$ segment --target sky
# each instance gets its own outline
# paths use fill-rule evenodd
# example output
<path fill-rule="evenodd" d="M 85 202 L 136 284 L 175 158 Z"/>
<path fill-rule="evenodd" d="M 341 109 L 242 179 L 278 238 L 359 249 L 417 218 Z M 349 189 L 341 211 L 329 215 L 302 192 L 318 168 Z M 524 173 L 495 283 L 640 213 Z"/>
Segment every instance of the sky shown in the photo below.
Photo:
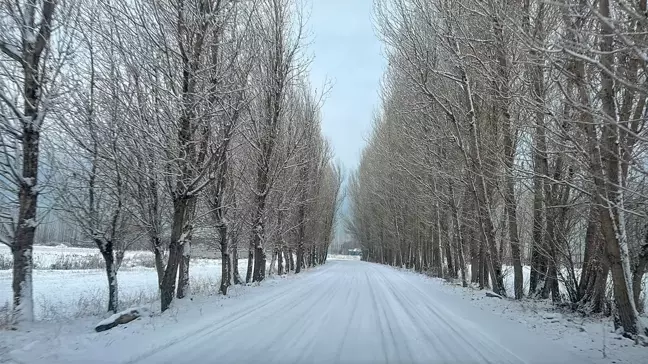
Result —
<path fill-rule="evenodd" d="M 336 161 L 341 162 L 347 172 L 354 170 L 358 165 L 362 149 L 371 127 L 372 114 L 379 105 L 379 85 L 386 62 L 381 51 L 381 44 L 375 33 L 371 18 L 372 14 L 373 0 L 311 0 L 310 17 L 307 22 L 310 33 L 310 51 L 314 57 L 311 66 L 311 82 L 319 91 L 328 79 L 332 86 L 322 109 L 322 131 L 333 147 Z"/>

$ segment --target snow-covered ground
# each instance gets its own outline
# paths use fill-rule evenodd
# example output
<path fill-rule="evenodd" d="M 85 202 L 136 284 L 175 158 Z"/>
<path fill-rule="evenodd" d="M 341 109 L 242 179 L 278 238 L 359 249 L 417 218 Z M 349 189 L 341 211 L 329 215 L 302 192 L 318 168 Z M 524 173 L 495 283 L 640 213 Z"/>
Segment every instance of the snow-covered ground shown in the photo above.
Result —
<path fill-rule="evenodd" d="M 648 351 L 613 333 L 607 324 L 578 320 L 552 312 L 548 307 L 536 306 L 531 302 L 516 302 L 485 297 L 483 291 L 475 291 L 448 284 L 441 280 L 384 266 L 352 260 L 331 260 L 327 264 L 300 274 L 265 280 L 259 287 L 245 286 L 234 287 L 229 296 L 197 296 L 190 300 L 175 301 L 171 309 L 163 314 L 157 313 L 102 333 L 92 332 L 96 319 L 82 318 L 65 324 L 48 322 L 35 323 L 29 330 L 0 332 L 0 363 L 4 347 L 6 362 L 25 363 L 275 363 L 406 363 L 458 362 L 465 363 L 645 363 Z"/>
<path fill-rule="evenodd" d="M 503 267 L 504 285 L 509 296 L 514 296 L 514 278 L 513 267 L 504 265 Z M 648 307 L 648 288 L 648 274 L 643 276 L 642 287 L 643 285 L 641 297 L 644 302 L 644 307 Z M 524 280 L 523 287 L 525 294 L 528 294 L 531 270 L 530 266 L 523 266 L 523 276 Z M 561 294 L 567 299 L 569 298 L 564 282 L 560 281 L 559 286 Z M 611 295 L 612 283 L 611 274 L 608 278 L 608 290 Z M 468 281 L 470 281 L 470 265 L 467 265 L 466 272 Z M 576 279 L 580 279 L 581 269 L 575 269 Z M 566 278 L 567 274 L 566 269 L 563 274 Z"/>
<path fill-rule="evenodd" d="M 103 315 L 107 306 L 108 285 L 105 271 L 101 269 L 63 270 L 41 269 L 55 263 L 61 256 L 79 260 L 98 253 L 96 249 L 65 247 L 35 246 L 34 260 L 39 263 L 33 275 L 35 313 L 37 320 L 63 320 L 91 315 Z M 153 253 L 142 251 L 127 252 L 125 263 L 118 272 L 119 296 L 122 307 L 136 305 L 155 305 L 158 296 L 157 277 L 154 268 L 147 268 L 138 265 L 142 257 Z M 221 274 L 221 261 L 214 259 L 193 259 L 190 265 L 191 289 L 200 294 L 216 292 Z M 0 308 L 9 307 L 12 297 L 12 271 L 8 269 L 0 270 Z M 239 259 L 239 272 L 244 279 L 247 266 L 247 259 Z M 6 247 L 0 250 L 0 254 L 10 254 Z"/>
<path fill-rule="evenodd" d="M 97 248 L 90 248 L 70 247 L 63 244 L 55 246 L 46 246 L 38 245 L 34 246 L 33 261 L 35 270 L 52 269 L 53 265 L 65 263 L 80 263 L 95 259 L 97 264 L 101 266 L 103 264 L 103 260 Z M 132 251 L 126 251 L 123 261 L 122 266 L 126 268 L 141 266 L 144 262 L 153 264 L 153 253 L 149 251 L 130 250 Z M 10 262 L 12 258 L 10 248 L 4 245 L 0 245 L 0 261 Z"/>
<path fill-rule="evenodd" d="M 105 271 L 94 269 L 89 270 L 35 270 L 33 277 L 35 315 L 38 320 L 58 320 L 90 315 L 103 314 L 107 305 L 108 286 Z M 154 268 L 140 268 L 122 269 L 118 272 L 119 295 L 122 306 L 139 305 L 155 301 L 157 297 L 157 276 Z M 206 291 L 216 291 L 221 275 L 221 265 L 219 260 L 193 261 L 190 266 L 191 286 L 193 290 L 202 293 Z M 10 302 L 12 295 L 10 270 L 2 270 L 0 274 L 0 306 L 6 302 Z M 247 260 L 239 260 L 239 272 L 244 278 Z"/>
<path fill-rule="evenodd" d="M 327 259 L 332 260 L 357 260 L 359 261 L 361 257 L 359 256 L 344 255 L 338 254 L 329 254 Z"/>

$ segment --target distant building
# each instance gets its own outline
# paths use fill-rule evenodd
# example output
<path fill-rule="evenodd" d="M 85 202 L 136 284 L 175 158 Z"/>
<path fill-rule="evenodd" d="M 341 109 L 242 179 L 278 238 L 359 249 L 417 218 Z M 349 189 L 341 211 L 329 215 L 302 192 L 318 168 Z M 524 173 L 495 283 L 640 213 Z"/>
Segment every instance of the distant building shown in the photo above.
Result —
<path fill-rule="evenodd" d="M 362 250 L 358 248 L 353 248 L 355 249 L 348 249 L 348 255 L 356 256 L 360 256 L 362 254 Z"/>

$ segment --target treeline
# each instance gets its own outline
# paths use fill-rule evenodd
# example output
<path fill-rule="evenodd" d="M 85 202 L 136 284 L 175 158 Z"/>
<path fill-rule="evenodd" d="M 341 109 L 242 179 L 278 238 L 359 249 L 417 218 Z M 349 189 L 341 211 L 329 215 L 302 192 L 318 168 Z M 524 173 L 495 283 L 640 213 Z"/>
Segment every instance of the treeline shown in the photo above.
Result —
<path fill-rule="evenodd" d="M 642 282 L 648 263 L 648 227 L 646 199 L 646 123 L 648 22 L 645 1 L 580 1 L 423 0 L 377 0 L 375 17 L 389 63 L 383 82 L 381 109 L 377 112 L 372 133 L 358 169 L 350 183 L 352 217 L 347 228 L 362 245 L 365 260 L 406 267 L 491 288 L 499 294 L 515 297 L 549 298 L 586 314 L 601 312 L 614 315 L 616 323 L 629 335 L 645 332 L 638 313 L 643 311 Z M 513 291 L 507 291 L 503 280 L 511 266 L 514 282 Z M 524 279 L 524 265 L 530 266 L 530 278 Z"/>
<path fill-rule="evenodd" d="M 222 257 L 221 294 L 226 294 L 230 284 L 262 280 L 275 269 L 279 275 L 324 263 L 333 232 L 342 177 L 340 169 L 332 163 L 332 151 L 320 132 L 320 108 L 324 94 L 312 90 L 308 75 L 308 57 L 305 51 L 306 32 L 301 1 L 291 0 L 226 1 L 222 0 L 69 0 L 19 0 L 0 3 L 0 241 L 11 247 L 13 258 L 13 318 L 16 323 L 33 319 L 32 278 L 32 249 L 35 233 L 43 220 L 54 215 L 75 227 L 81 239 L 95 244 L 104 259 L 109 290 L 108 311 L 119 310 L 117 272 L 126 248 L 145 240 L 155 256 L 163 312 L 175 298 L 188 295 L 192 236 L 214 241 Z M 247 277 L 238 277 L 238 249 L 248 249 Z"/>

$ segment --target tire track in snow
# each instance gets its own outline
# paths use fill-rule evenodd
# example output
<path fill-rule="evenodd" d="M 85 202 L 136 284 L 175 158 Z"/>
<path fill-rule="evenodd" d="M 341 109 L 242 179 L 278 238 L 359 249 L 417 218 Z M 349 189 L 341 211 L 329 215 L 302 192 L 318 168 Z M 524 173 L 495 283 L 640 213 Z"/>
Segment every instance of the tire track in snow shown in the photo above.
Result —
<path fill-rule="evenodd" d="M 349 306 L 353 307 L 351 312 L 348 317 L 350 323 L 355 318 L 359 307 L 359 300 L 360 294 L 358 290 L 350 290 L 351 294 L 347 295 L 347 299 L 345 302 L 345 306 Z M 340 362 L 347 338 L 350 330 L 351 324 L 344 326 L 344 332 L 337 346 L 336 361 Z M 349 277 L 344 277 L 351 281 L 351 287 L 357 280 L 357 276 L 353 275 Z M 349 298 L 353 295 L 353 299 Z"/>
<path fill-rule="evenodd" d="M 429 295 L 425 294 L 403 277 L 401 272 L 397 272 L 389 276 L 396 276 L 407 284 L 404 286 L 400 286 L 394 281 L 387 279 L 386 280 L 390 286 L 390 292 L 400 303 L 400 307 L 410 316 L 417 327 L 434 346 L 438 354 L 443 356 L 444 360 L 456 360 L 456 350 L 468 346 L 474 350 L 469 351 L 461 350 L 462 353 L 470 355 L 481 363 L 495 363 L 488 358 L 496 356 L 497 363 L 509 363 L 509 361 L 502 362 L 503 359 L 487 346 L 477 347 L 470 339 L 474 339 L 475 332 L 457 329 L 463 327 L 461 322 L 455 321 L 450 321 L 449 317 L 457 317 L 451 314 L 443 313 L 438 312 L 438 307 L 430 303 Z M 437 334 L 440 330 L 444 334 L 450 332 L 451 336 L 450 338 L 438 335 L 431 336 L 429 326 L 423 326 L 421 323 L 428 321 L 431 317 L 435 319 L 434 323 L 437 329 L 432 332 Z M 415 301 L 411 294 L 405 294 L 414 289 L 418 294 Z M 427 315 L 420 309 L 416 307 L 422 307 L 432 315 Z M 485 347 L 489 353 L 483 353 Z M 380 274 L 385 276 L 384 269 Z M 437 345 L 438 343 L 446 345 Z M 490 345 L 496 345 L 494 342 Z"/>
<path fill-rule="evenodd" d="M 339 297 L 335 294 L 339 292 L 339 286 L 336 282 L 343 280 L 344 276 L 342 275 L 333 275 L 334 279 L 329 279 L 326 283 L 328 286 L 326 290 L 322 289 L 322 295 L 315 299 L 312 305 L 308 305 L 308 309 L 314 312 L 310 315 L 307 311 L 305 314 L 308 319 L 301 323 L 302 327 L 302 333 L 306 333 L 308 330 L 317 331 L 318 324 L 326 323 L 332 309 L 338 306 L 332 303 Z M 317 345 L 318 340 L 317 335 L 312 334 L 305 336 L 309 339 L 305 345 L 302 345 L 302 349 L 296 361 L 300 363 L 306 361 L 306 357 L 313 354 L 313 346 Z M 320 305 L 320 309 L 313 309 L 316 305 Z"/>
<path fill-rule="evenodd" d="M 405 282 L 409 287 L 417 292 L 423 303 L 423 308 L 434 315 L 452 330 L 456 338 L 462 341 L 480 355 L 479 359 L 491 363 L 517 363 L 524 362 L 520 357 L 489 337 L 483 330 L 472 322 L 450 311 L 442 305 L 431 295 L 427 292 L 422 291 L 421 288 L 413 284 L 412 280 L 406 279 L 406 275 L 401 272 L 398 276 L 401 280 Z M 478 341 L 481 345 L 477 346 L 474 341 Z"/>
<path fill-rule="evenodd" d="M 547 356 L 530 356 L 530 352 L 541 353 L 558 349 L 547 342 L 535 342 L 537 338 L 520 325 L 514 326 L 509 335 L 499 334 L 497 324 L 506 325 L 502 320 L 473 306 L 462 304 L 455 305 L 460 298 L 449 296 L 436 286 L 414 275 L 376 264 L 354 261 L 334 262 L 307 272 L 285 286 L 255 298 L 238 309 L 224 308 L 230 316 L 214 314 L 196 330 L 186 330 L 134 359 L 128 363 L 196 362 L 205 363 L 395 363 L 547 363 Z M 534 351 L 527 351 L 528 345 L 521 349 L 511 343 L 524 342 L 539 347 Z M 521 342 L 510 336 L 521 336 Z M 559 360 L 551 363 L 567 363 Z"/>
<path fill-rule="evenodd" d="M 418 334 L 420 334 L 426 339 L 427 343 L 432 345 L 437 353 L 442 353 L 442 348 L 437 345 L 439 341 L 436 336 L 432 336 L 427 328 L 422 324 L 427 321 L 419 315 L 411 315 L 411 311 L 407 304 L 405 304 L 401 294 L 394 293 L 396 290 L 392 282 L 387 284 L 392 288 L 387 290 L 388 294 L 394 297 L 399 304 L 398 308 L 393 310 L 394 317 L 398 317 L 399 321 L 402 317 L 399 313 L 403 312 L 407 314 L 407 319 L 410 323 L 412 327 L 416 329 Z M 376 275 L 382 275 L 378 267 L 374 267 Z M 416 303 L 412 303 L 414 308 L 417 304 Z M 407 331 L 403 333 L 407 336 Z M 406 342 L 409 347 L 409 343 L 406 340 Z M 384 281 L 389 282 L 389 279 Z M 410 356 L 413 351 L 410 351 Z"/>
<path fill-rule="evenodd" d="M 199 329 L 184 333 L 180 336 L 177 336 L 172 339 L 159 344 L 136 356 L 127 361 L 126 364 L 133 364 L 138 363 L 150 357 L 161 353 L 189 340 L 191 340 L 195 342 L 211 335 L 216 334 L 245 318 L 260 309 L 269 305 L 273 304 L 275 299 L 282 297 L 292 290 L 295 290 L 295 283 L 302 283 L 300 282 L 293 282 L 293 285 L 289 284 L 283 287 L 273 294 L 263 303 L 259 304 L 255 302 L 237 310 L 230 318 L 219 322 L 208 322 Z M 324 269 L 319 269 L 311 271 L 311 278 L 315 277 L 324 273 Z M 309 287 L 302 285 L 298 285 L 298 291 L 308 290 Z"/>
<path fill-rule="evenodd" d="M 378 287 L 384 292 L 381 296 L 384 304 L 380 305 L 383 319 L 387 322 L 391 340 L 397 358 L 409 362 L 413 361 L 412 354 L 413 350 L 409 347 L 409 341 L 401 339 L 408 335 L 408 333 L 402 329 L 401 315 L 398 314 L 404 311 L 404 307 L 400 307 L 398 300 L 395 296 L 390 288 L 391 284 L 389 278 L 384 275 L 379 271 L 374 268 L 374 273 L 377 279 L 376 282 L 379 283 Z M 401 350 L 400 345 L 405 346 L 405 350 Z M 394 323 L 398 331 L 398 333 L 395 332 L 394 327 Z M 389 307 L 390 313 L 386 312 Z M 407 356 L 408 360 L 404 360 Z"/>
<path fill-rule="evenodd" d="M 246 318 L 246 322 L 229 330 L 223 335 L 233 338 L 230 345 L 218 352 L 218 357 L 225 357 L 236 356 L 239 362 L 253 362 L 258 360 L 257 352 L 264 352 L 264 363 L 281 361 L 282 350 L 277 349 L 284 345 L 293 344 L 286 339 L 291 336 L 303 338 L 303 333 L 306 327 L 304 320 L 287 320 L 283 318 L 285 312 L 290 312 L 302 317 L 307 317 L 306 315 L 315 302 L 328 292 L 321 292 L 319 296 L 310 295 L 312 287 L 306 282 L 310 275 L 304 274 L 304 281 L 299 281 L 300 287 L 290 294 L 285 294 L 259 309 L 255 308 Z M 247 351 L 241 352 L 237 337 L 246 336 L 246 331 L 251 342 L 258 343 L 257 351 Z M 201 362 L 201 351 L 183 350 L 187 352 L 184 359 L 196 359 L 188 361 Z M 269 332 L 259 328 L 278 328 Z M 199 347 L 202 343 L 196 343 L 195 347 Z M 283 345 L 277 345 L 283 341 Z"/>
<path fill-rule="evenodd" d="M 389 362 L 388 358 L 388 354 L 386 350 L 386 340 L 384 334 L 383 323 L 379 314 L 378 316 L 378 307 L 376 295 L 371 281 L 369 278 L 369 272 L 365 272 L 366 281 L 366 286 L 370 293 L 371 301 L 374 312 L 378 321 L 378 324 L 380 328 L 380 336 L 381 346 L 383 358 L 387 364 Z"/>

